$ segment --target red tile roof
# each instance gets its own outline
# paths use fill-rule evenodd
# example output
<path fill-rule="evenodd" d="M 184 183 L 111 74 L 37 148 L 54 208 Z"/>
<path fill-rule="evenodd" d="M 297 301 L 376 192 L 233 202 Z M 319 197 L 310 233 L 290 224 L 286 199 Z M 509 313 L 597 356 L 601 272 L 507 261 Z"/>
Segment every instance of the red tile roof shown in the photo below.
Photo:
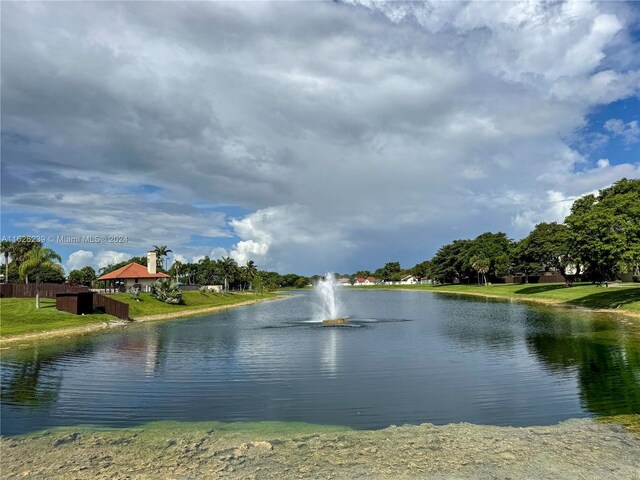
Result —
<path fill-rule="evenodd" d="M 97 280 L 125 279 L 158 278 L 169 278 L 169 275 L 162 273 L 150 274 L 145 266 L 143 266 L 137 263 L 130 263 L 112 272 L 106 274 L 98 278 Z"/>

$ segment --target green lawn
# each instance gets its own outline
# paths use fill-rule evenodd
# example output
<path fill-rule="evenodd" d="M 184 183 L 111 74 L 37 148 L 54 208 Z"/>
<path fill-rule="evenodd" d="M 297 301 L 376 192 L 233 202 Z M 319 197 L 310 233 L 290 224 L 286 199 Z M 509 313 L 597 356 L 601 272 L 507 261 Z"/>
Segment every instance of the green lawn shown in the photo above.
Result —
<path fill-rule="evenodd" d="M 95 313 L 90 315 L 80 316 L 57 310 L 53 299 L 41 299 L 41 309 L 35 309 L 35 298 L 1 298 L 0 303 L 0 336 L 5 337 L 80 326 L 85 326 L 100 322 L 118 320 L 113 316 L 101 313 Z M 109 296 L 129 304 L 129 316 L 134 319 L 142 316 L 180 312 L 219 306 L 231 305 L 251 300 L 270 298 L 276 297 L 276 294 L 267 293 L 263 294 L 241 293 L 218 294 L 214 293 L 201 294 L 197 291 L 188 291 L 183 294 L 184 305 L 170 305 L 156 300 L 147 293 L 140 294 L 141 301 L 137 302 L 127 294 L 117 294 Z"/>
<path fill-rule="evenodd" d="M 0 336 L 5 337 L 16 335 L 40 332 L 46 330 L 52 330 L 69 327 L 83 326 L 116 319 L 115 317 L 101 313 L 95 313 L 90 315 L 80 316 L 57 310 L 53 299 L 41 299 L 41 309 L 35 309 L 35 298 L 1 298 L 0 303 Z"/>
<path fill-rule="evenodd" d="M 140 301 L 133 300 L 130 295 L 125 293 L 110 295 L 109 296 L 115 299 L 129 304 L 129 317 L 134 319 L 143 316 L 165 314 L 219 306 L 231 305 L 247 301 L 260 299 L 273 298 L 278 295 L 270 293 L 259 294 L 249 293 L 230 293 L 226 294 L 218 293 L 211 293 L 203 294 L 198 291 L 187 291 L 183 293 L 183 305 L 171 305 L 156 300 L 147 293 L 140 294 Z"/>
<path fill-rule="evenodd" d="M 597 309 L 618 309 L 640 312 L 640 285 L 635 286 L 631 284 L 621 286 L 601 287 L 590 284 L 579 284 L 569 288 L 565 287 L 564 284 L 535 284 L 503 285 L 498 284 L 485 286 L 471 285 L 444 285 L 440 286 L 426 285 L 383 286 L 369 287 L 357 287 L 363 288 L 406 289 L 449 292 L 465 294 L 469 293 L 509 298 L 546 300 L 550 302 L 567 304 Z"/>

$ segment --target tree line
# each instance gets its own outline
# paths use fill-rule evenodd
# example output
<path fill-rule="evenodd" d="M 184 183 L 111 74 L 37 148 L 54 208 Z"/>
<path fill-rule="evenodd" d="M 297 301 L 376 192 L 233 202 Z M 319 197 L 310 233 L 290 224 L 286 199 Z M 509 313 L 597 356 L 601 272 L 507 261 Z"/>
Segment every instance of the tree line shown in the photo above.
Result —
<path fill-rule="evenodd" d="M 525 238 L 515 241 L 502 232 L 486 232 L 473 239 L 458 239 L 441 247 L 431 259 L 422 262 L 409 269 L 401 269 L 399 262 L 389 262 L 374 272 L 364 270 L 354 273 L 351 278 L 374 276 L 381 281 L 398 281 L 404 275 L 409 274 L 438 283 L 473 283 L 486 284 L 492 279 L 509 275 L 522 276 L 525 282 L 532 275 L 550 271 L 559 273 L 570 286 L 577 278 L 599 282 L 615 280 L 623 274 L 632 274 L 635 281 L 640 281 L 640 180 L 623 178 L 610 187 L 600 190 L 597 195 L 589 194 L 575 200 L 568 215 L 563 222 L 538 223 Z"/>
<path fill-rule="evenodd" d="M 508 275 L 521 276 L 526 280 L 532 275 L 547 271 L 558 272 L 570 286 L 577 278 L 599 282 L 617 279 L 623 274 L 631 274 L 640 282 L 640 180 L 623 178 L 610 187 L 600 190 L 597 195 L 589 194 L 575 200 L 564 222 L 539 223 L 525 238 L 515 241 L 502 232 L 486 232 L 473 239 L 459 239 L 441 247 L 432 258 L 419 263 L 409 269 L 402 269 L 399 262 L 388 262 L 373 272 L 362 270 L 347 276 L 354 282 L 356 278 L 373 276 L 382 281 L 398 281 L 407 274 L 440 283 L 472 283 L 486 284 L 492 279 Z M 166 256 L 172 251 L 165 246 L 155 246 L 158 271 L 169 274 L 176 281 L 188 285 L 222 284 L 225 290 L 272 290 L 280 288 L 302 288 L 317 280 L 319 275 L 310 277 L 259 270 L 252 260 L 241 266 L 229 256 L 216 259 L 206 257 L 194 263 L 175 262 L 166 270 Z M 91 266 L 71 271 L 66 279 L 57 253 L 36 240 L 26 238 L 13 242 L 2 240 L 0 248 L 4 256 L 5 280 L 12 283 L 35 281 L 56 283 L 69 282 L 91 286 L 98 276 L 118 269 L 132 262 L 147 266 L 147 257 L 136 257 L 102 268 L 97 275 Z"/>

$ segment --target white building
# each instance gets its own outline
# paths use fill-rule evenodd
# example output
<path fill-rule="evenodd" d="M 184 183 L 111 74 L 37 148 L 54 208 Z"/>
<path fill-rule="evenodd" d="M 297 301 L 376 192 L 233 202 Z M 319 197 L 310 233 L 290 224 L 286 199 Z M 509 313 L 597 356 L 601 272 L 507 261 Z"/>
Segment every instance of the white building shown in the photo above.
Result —
<path fill-rule="evenodd" d="M 400 280 L 400 285 L 410 285 L 417 284 L 419 283 L 419 279 L 413 275 L 404 275 Z"/>
<path fill-rule="evenodd" d="M 140 289 L 140 291 L 149 291 L 152 284 L 160 278 L 169 278 L 169 275 L 157 272 L 157 257 L 155 251 L 150 251 L 147 255 L 147 267 L 136 263 L 131 263 L 114 271 L 101 276 L 96 280 L 107 282 L 111 284 L 113 288 L 122 287 L 128 291 L 130 288 L 135 287 Z"/>

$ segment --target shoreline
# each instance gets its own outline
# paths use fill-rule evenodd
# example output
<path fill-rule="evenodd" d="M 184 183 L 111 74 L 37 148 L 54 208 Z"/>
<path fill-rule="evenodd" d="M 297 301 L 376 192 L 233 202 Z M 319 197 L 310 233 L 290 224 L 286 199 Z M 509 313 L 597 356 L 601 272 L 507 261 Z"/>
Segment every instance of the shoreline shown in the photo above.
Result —
<path fill-rule="evenodd" d="M 366 287 L 362 290 L 369 290 L 406 291 L 417 292 L 438 293 L 488 298 L 507 301 L 515 301 L 521 303 L 528 303 L 541 304 L 561 308 L 598 313 L 615 314 L 630 317 L 636 319 L 640 319 L 640 311 L 635 311 L 620 309 L 614 309 L 592 308 L 575 305 L 559 300 L 535 297 L 536 298 L 524 298 L 513 296 L 504 296 L 496 294 L 477 292 L 442 290 L 437 289 L 407 288 L 392 288 L 384 287 L 368 288 Z"/>
<path fill-rule="evenodd" d="M 20 436 L 0 437 L 3 453 L 3 472 L 8 477 L 100 479 L 115 478 L 281 478 L 285 479 L 330 478 L 439 478 L 519 479 L 538 478 L 636 478 L 640 467 L 640 439 L 634 431 L 616 422 L 614 417 L 612 422 L 593 419 L 570 419 L 554 425 L 522 427 L 480 425 L 465 423 L 392 426 L 379 430 L 355 430 L 329 426 L 280 422 L 257 422 L 244 424 L 159 422 L 126 428 L 62 427 Z"/>
<path fill-rule="evenodd" d="M 238 307 L 251 305 L 263 302 L 283 299 L 288 297 L 287 295 L 279 294 L 277 296 L 269 298 L 247 300 L 238 303 L 193 309 L 187 309 L 175 312 L 144 316 L 132 318 L 128 321 L 122 320 L 115 320 L 107 322 L 94 323 L 77 327 L 70 327 L 33 333 L 22 334 L 4 338 L 0 338 L 0 350 L 7 350 L 16 347 L 16 345 L 6 345 L 10 344 L 23 343 L 27 344 L 35 341 L 52 339 L 60 337 L 69 337 L 89 334 L 104 330 L 116 328 L 124 328 L 135 323 L 139 323 L 191 317 L 209 313 L 216 313 L 225 310 Z"/>

